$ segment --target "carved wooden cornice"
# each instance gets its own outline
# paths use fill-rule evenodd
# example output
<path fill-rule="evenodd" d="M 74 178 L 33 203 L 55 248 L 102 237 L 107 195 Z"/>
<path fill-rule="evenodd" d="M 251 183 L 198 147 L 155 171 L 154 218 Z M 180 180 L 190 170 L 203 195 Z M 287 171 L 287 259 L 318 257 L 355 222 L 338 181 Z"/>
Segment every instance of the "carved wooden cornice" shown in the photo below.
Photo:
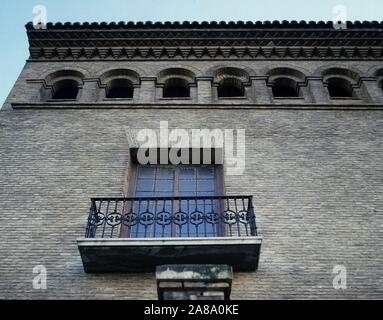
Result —
<path fill-rule="evenodd" d="M 276 22 L 198 23 L 194 22 L 174 23 L 84 23 L 48 24 L 46 29 L 35 29 L 30 22 L 26 27 L 30 46 L 31 60 L 63 59 L 70 60 L 90 60 L 121 59 L 137 60 L 180 59 L 342 59 L 379 59 L 383 57 L 383 23 L 375 22 L 347 22 L 347 29 L 341 30 L 334 29 L 331 22 Z"/>

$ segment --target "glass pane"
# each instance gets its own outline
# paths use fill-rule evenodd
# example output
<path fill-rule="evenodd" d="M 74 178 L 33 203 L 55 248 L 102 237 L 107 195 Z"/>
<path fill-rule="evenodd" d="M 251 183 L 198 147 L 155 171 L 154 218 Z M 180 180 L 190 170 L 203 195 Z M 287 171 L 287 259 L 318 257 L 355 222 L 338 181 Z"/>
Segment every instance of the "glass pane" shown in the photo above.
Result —
<path fill-rule="evenodd" d="M 148 179 L 154 179 L 155 175 L 155 167 L 141 166 L 138 169 L 138 176 L 139 178 Z"/>
<path fill-rule="evenodd" d="M 214 180 L 201 180 L 199 181 L 198 182 L 198 191 L 201 192 L 205 191 L 210 192 L 208 191 L 213 192 L 215 190 L 214 185 Z"/>
<path fill-rule="evenodd" d="M 172 237 L 172 225 L 170 224 L 161 225 L 157 224 L 153 234 L 152 237 L 158 238 L 171 237 Z"/>
<path fill-rule="evenodd" d="M 215 192 L 197 192 L 196 194 L 197 196 L 206 197 L 215 196 Z"/>
<path fill-rule="evenodd" d="M 173 204 L 172 206 L 171 201 L 163 201 L 159 200 L 161 201 L 157 201 L 157 205 L 156 210 L 157 213 L 162 212 L 167 212 L 172 213 Z M 165 206 L 164 204 L 165 202 Z"/>
<path fill-rule="evenodd" d="M 196 197 L 197 193 L 194 191 L 190 191 L 188 192 L 181 192 L 177 195 L 180 197 Z"/>
<path fill-rule="evenodd" d="M 141 201 L 135 201 L 135 205 L 136 211 L 140 213 L 148 211 L 152 211 L 154 207 L 154 201 L 152 200 L 145 200 Z M 148 196 L 143 196 L 146 197 Z"/>
<path fill-rule="evenodd" d="M 140 179 L 142 180 L 138 180 L 137 185 L 137 191 L 153 191 L 153 182 L 152 180 Z"/>
<path fill-rule="evenodd" d="M 138 170 L 137 188 L 136 197 L 173 197 L 176 189 L 178 197 L 193 197 L 189 200 L 167 200 L 135 201 L 133 204 L 133 209 L 139 216 L 140 222 L 134 225 L 131 230 L 131 237 L 175 237 L 179 236 L 192 237 L 199 237 L 214 236 L 218 234 L 219 223 L 218 214 L 220 201 L 209 199 L 201 200 L 194 197 L 208 197 L 215 196 L 215 166 L 140 166 Z M 175 174 L 179 171 L 179 176 Z"/>
<path fill-rule="evenodd" d="M 211 167 L 206 166 L 198 168 L 198 179 L 214 179 L 214 167 Z"/>
<path fill-rule="evenodd" d="M 179 207 L 179 211 L 181 211 L 185 213 L 188 213 L 188 209 L 190 206 L 190 199 L 189 201 L 187 200 L 182 200 L 177 202 L 177 206 Z"/>
<path fill-rule="evenodd" d="M 188 180 L 192 179 L 196 179 L 196 170 L 195 168 L 187 167 L 181 167 L 180 170 L 180 179 L 183 180 L 188 179 Z"/>
<path fill-rule="evenodd" d="M 158 197 L 172 197 L 174 196 L 173 193 L 174 192 L 155 192 L 155 196 Z"/>
<path fill-rule="evenodd" d="M 161 167 L 157 169 L 157 179 L 166 179 L 173 180 L 174 178 L 174 169 L 172 168 L 167 168 Z"/>
<path fill-rule="evenodd" d="M 155 195 L 154 192 L 136 192 L 136 197 L 153 197 Z"/>
<path fill-rule="evenodd" d="M 185 192 L 196 191 L 196 181 L 194 180 L 182 180 L 180 181 L 179 182 L 179 192 Z"/>
<path fill-rule="evenodd" d="M 173 190 L 173 180 L 157 180 L 156 182 L 155 191 L 158 192 L 172 192 Z"/>
<path fill-rule="evenodd" d="M 214 209 L 210 201 L 206 201 L 204 207 L 204 212 L 206 213 L 210 213 L 214 211 Z"/>

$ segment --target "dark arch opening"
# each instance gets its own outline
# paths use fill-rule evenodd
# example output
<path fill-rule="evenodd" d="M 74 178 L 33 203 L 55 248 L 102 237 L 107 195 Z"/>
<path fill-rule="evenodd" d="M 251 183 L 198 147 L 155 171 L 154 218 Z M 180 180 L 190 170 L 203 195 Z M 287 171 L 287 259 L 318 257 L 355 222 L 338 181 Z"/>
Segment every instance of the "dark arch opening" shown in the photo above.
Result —
<path fill-rule="evenodd" d="M 68 80 L 61 80 L 55 83 L 53 87 L 53 94 L 52 99 L 72 100 L 76 99 L 78 94 L 79 89 L 78 86 L 78 82 L 74 80 L 66 79 Z"/>
<path fill-rule="evenodd" d="M 227 78 L 222 80 L 219 84 L 218 89 L 218 98 L 235 97 L 243 97 L 244 95 L 244 88 L 242 83 L 239 79 L 233 78 Z"/>
<path fill-rule="evenodd" d="M 133 85 L 131 81 L 127 79 L 114 79 L 109 82 L 106 89 L 106 98 L 133 98 L 134 89 Z"/>
<path fill-rule="evenodd" d="M 342 78 L 331 78 L 327 80 L 328 86 L 328 90 L 331 98 L 342 98 L 353 97 L 353 91 L 351 83 L 347 80 Z"/>
<path fill-rule="evenodd" d="M 169 78 L 165 83 L 165 85 L 163 89 L 163 97 L 166 98 L 186 98 L 190 97 L 190 90 L 188 81 L 184 79 L 180 78 Z"/>
<path fill-rule="evenodd" d="M 273 91 L 273 96 L 279 98 L 277 97 L 283 98 L 298 97 L 299 95 L 299 90 L 296 81 L 293 80 L 288 78 L 279 78 L 275 80 L 274 79 L 274 84 L 272 89 Z"/>

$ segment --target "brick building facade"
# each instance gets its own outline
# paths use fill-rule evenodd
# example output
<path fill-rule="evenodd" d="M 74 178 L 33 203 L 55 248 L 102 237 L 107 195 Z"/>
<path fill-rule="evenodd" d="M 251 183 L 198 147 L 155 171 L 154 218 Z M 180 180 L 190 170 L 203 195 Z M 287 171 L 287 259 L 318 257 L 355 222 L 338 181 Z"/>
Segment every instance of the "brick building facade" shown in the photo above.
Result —
<path fill-rule="evenodd" d="M 149 23 L 48 24 L 47 29 L 34 29 L 31 24 L 26 25 L 31 54 L 0 113 L 0 197 L 1 201 L 0 298 L 54 299 L 157 299 L 157 285 L 155 272 L 86 273 L 77 240 L 84 236 L 91 197 L 128 197 L 131 176 L 132 149 L 125 129 L 158 129 L 161 121 L 168 121 L 170 128 L 195 129 L 246 129 L 246 169 L 241 176 L 224 175 L 224 194 L 252 196 L 259 236 L 263 237 L 257 270 L 252 272 L 234 272 L 231 299 L 360 298 L 383 298 L 382 244 L 383 236 L 383 89 L 383 42 L 382 25 L 374 22 L 348 23 L 345 30 L 334 29 L 331 23 L 278 22 L 250 23 Z M 44 264 L 47 271 L 47 290 L 33 289 L 33 267 Z M 344 265 L 347 271 L 347 290 L 333 289 L 333 267 Z M 213 258 L 208 263 L 222 262 Z"/>

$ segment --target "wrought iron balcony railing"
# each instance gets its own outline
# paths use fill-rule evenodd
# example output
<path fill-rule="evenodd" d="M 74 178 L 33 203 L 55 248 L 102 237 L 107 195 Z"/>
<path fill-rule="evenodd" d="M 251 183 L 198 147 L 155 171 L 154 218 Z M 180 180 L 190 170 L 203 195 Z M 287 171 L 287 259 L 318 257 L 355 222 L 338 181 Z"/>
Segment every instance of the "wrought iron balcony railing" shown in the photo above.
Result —
<path fill-rule="evenodd" d="M 257 236 L 256 220 L 251 196 L 215 196 L 199 197 L 163 197 L 141 198 L 95 198 L 91 200 L 91 205 L 85 238 L 160 238 L 227 237 L 244 237 Z"/>

